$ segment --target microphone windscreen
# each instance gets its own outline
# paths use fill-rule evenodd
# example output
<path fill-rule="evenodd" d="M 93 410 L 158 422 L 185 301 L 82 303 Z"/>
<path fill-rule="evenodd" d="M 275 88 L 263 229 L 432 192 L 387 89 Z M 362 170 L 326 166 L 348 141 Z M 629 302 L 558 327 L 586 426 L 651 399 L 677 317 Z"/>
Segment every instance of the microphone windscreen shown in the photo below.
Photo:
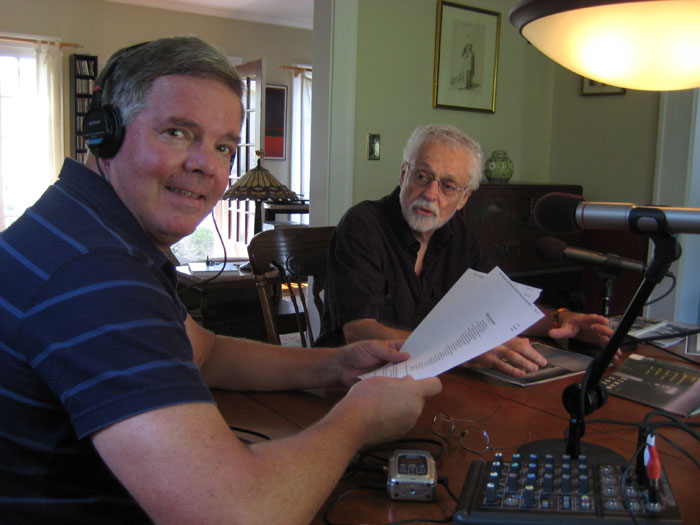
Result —
<path fill-rule="evenodd" d="M 543 230 L 554 233 L 578 232 L 582 230 L 575 221 L 576 210 L 579 204 L 584 200 L 582 196 L 565 193 L 554 192 L 546 194 L 539 198 L 535 204 L 534 209 L 534 220 L 538 227 Z"/>
<path fill-rule="evenodd" d="M 563 261 L 566 245 L 564 242 L 558 239 L 550 237 L 541 237 L 536 244 L 536 252 L 538 256 L 544 259 L 550 260 Z"/>

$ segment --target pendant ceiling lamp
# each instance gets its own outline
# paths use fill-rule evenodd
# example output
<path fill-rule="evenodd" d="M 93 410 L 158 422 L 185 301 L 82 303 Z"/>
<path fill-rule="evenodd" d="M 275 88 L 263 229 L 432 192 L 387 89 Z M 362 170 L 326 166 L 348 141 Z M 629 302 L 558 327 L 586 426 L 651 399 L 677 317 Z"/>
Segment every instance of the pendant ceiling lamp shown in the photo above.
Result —
<path fill-rule="evenodd" d="M 526 40 L 554 61 L 580 75 L 602 83 L 631 89 L 661 91 L 700 87 L 700 0 L 522 0 L 511 9 L 509 17 L 511 22 Z"/>

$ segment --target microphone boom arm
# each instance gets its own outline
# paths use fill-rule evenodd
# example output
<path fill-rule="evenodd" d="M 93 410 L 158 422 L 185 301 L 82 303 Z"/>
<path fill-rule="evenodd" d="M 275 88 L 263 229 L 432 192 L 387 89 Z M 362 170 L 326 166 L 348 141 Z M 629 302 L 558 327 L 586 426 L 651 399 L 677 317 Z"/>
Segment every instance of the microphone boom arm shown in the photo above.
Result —
<path fill-rule="evenodd" d="M 576 459 L 580 453 L 580 441 L 585 432 L 585 416 L 604 405 L 607 400 L 607 391 L 600 383 L 605 372 L 615 356 L 619 347 L 656 286 L 666 275 L 672 263 L 681 256 L 681 248 L 674 236 L 666 231 L 663 219 L 659 225 L 659 231 L 648 234 L 654 244 L 654 252 L 643 280 L 605 348 L 588 366 L 581 384 L 571 384 L 563 391 L 562 398 L 564 406 L 571 416 L 566 453 Z"/>

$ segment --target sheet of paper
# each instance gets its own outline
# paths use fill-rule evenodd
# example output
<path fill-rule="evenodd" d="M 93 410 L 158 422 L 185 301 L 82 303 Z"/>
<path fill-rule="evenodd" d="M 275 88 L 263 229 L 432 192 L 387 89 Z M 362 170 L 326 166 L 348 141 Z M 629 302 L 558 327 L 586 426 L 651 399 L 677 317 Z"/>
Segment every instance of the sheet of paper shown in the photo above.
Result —
<path fill-rule="evenodd" d="M 365 378 L 377 375 L 395 377 L 410 375 L 417 379 L 435 376 L 483 353 L 514 337 L 533 324 L 544 315 L 534 303 L 539 293 L 535 289 L 514 283 L 497 267 L 490 272 L 483 274 L 469 270 L 462 276 L 412 333 L 401 348 L 412 356 L 405 362 L 387 365 L 360 377 Z"/>

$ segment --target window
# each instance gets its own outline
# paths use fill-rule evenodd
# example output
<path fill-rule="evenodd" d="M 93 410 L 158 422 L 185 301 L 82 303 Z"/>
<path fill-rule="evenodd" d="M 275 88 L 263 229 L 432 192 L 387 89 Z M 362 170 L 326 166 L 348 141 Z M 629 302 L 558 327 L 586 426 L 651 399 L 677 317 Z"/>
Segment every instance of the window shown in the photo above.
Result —
<path fill-rule="evenodd" d="M 308 199 L 310 192 L 311 109 L 312 95 L 312 72 L 310 66 L 296 66 L 292 72 L 292 121 L 291 140 L 292 144 L 291 157 L 291 189 L 297 193 L 301 198 Z M 308 215 L 303 215 L 302 219 L 308 223 Z"/>
<path fill-rule="evenodd" d="M 27 207 L 31 206 L 56 178 L 63 156 L 61 104 L 60 98 L 61 76 L 60 48 L 56 39 L 49 42 L 0 42 L 0 232 L 20 216 Z"/>

